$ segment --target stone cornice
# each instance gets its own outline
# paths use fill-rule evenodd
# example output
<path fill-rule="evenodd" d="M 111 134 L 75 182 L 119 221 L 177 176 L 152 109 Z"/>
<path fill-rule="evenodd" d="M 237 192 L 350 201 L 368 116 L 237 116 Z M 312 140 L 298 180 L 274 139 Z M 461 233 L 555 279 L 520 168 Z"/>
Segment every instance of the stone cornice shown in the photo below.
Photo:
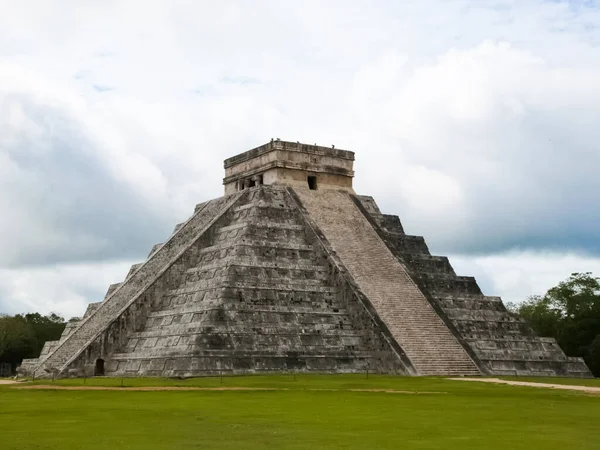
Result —
<path fill-rule="evenodd" d="M 273 141 L 248 151 L 227 159 L 223 162 L 226 169 L 265 154 L 273 151 L 282 150 L 324 156 L 353 161 L 355 160 L 354 152 L 345 150 L 337 149 L 314 145 L 310 145 L 299 143 L 295 143 L 287 141 Z"/>

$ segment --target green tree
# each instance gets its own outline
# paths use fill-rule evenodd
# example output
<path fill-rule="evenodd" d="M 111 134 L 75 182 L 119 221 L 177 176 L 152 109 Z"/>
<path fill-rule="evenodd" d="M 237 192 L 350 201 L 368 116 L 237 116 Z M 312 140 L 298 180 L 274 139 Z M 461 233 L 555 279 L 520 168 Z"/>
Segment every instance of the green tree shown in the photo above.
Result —
<path fill-rule="evenodd" d="M 0 362 L 9 363 L 14 367 L 19 364 L 23 359 L 37 356 L 38 342 L 32 327 L 22 316 L 2 316 L 0 319 Z"/>
<path fill-rule="evenodd" d="M 545 295 L 530 297 L 516 308 L 516 312 L 526 319 L 537 334 L 543 336 L 554 337 L 568 356 L 582 356 L 594 374 L 600 377 L 600 338 L 600 278 L 594 276 L 589 272 L 585 273 L 573 273 L 568 279 L 549 289 Z M 515 307 L 511 305 L 514 312 Z"/>
<path fill-rule="evenodd" d="M 562 322 L 563 316 L 562 310 L 551 303 L 549 299 L 544 296 L 534 295 L 529 298 L 519 305 L 516 312 L 526 320 L 539 335 L 553 337 L 558 336 Z"/>
<path fill-rule="evenodd" d="M 45 316 L 38 313 L 26 313 L 28 314 L 16 316 L 21 317 L 29 324 L 30 324 L 35 334 L 37 341 L 36 353 L 39 355 L 46 341 L 51 341 L 59 339 L 66 325 L 64 318 L 54 313 Z"/>
<path fill-rule="evenodd" d="M 48 315 L 44 315 L 37 313 L 28 313 L 12 316 L 0 315 L 0 363 L 10 363 L 14 369 L 23 359 L 38 357 L 46 341 L 57 340 L 59 339 L 66 325 L 65 320 L 60 316 L 54 313 Z"/>

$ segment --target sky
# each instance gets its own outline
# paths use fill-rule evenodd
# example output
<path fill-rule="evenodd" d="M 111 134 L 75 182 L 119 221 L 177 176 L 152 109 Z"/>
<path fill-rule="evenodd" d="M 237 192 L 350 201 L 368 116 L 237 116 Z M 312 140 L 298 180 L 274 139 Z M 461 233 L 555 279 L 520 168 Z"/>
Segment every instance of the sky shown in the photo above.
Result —
<path fill-rule="evenodd" d="M 384 213 L 399 215 L 408 234 L 424 235 L 433 254 L 448 255 L 458 274 L 475 276 L 484 292 L 514 303 L 544 292 L 574 272 L 590 271 L 600 276 L 600 149 L 600 1 L 554 0 L 364 0 L 82 1 L 0 1 L 0 313 L 56 312 L 68 317 L 83 315 L 87 303 L 102 300 L 109 284 L 124 280 L 130 265 L 144 260 L 153 244 L 166 240 L 176 224 L 190 217 L 196 204 L 222 195 L 223 159 L 278 138 L 356 151 L 354 190 L 374 197 Z"/>

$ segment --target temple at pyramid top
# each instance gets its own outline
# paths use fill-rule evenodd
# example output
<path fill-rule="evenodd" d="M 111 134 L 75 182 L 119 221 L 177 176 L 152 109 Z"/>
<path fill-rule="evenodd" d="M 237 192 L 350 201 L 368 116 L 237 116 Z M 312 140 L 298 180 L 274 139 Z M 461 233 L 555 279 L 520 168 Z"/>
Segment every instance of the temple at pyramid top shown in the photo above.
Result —
<path fill-rule="evenodd" d="M 225 177 L 223 181 L 226 195 L 259 185 L 274 185 L 307 186 L 313 190 L 330 188 L 347 190 L 353 192 L 352 188 L 354 152 L 321 146 L 290 142 L 277 139 L 268 143 L 225 160 Z"/>

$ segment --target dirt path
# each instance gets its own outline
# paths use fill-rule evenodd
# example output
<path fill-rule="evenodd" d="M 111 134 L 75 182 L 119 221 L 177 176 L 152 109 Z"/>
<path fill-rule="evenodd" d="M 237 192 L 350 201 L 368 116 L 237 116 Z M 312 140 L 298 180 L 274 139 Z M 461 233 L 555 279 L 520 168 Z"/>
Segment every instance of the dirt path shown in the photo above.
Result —
<path fill-rule="evenodd" d="M 600 387 L 587 386 L 544 383 L 519 381 L 504 380 L 497 378 L 451 378 L 452 380 L 461 381 L 469 381 L 490 383 L 503 384 L 518 386 L 523 386 L 554 389 L 578 391 L 589 393 L 600 394 Z"/>
<path fill-rule="evenodd" d="M 21 385 L 13 387 L 19 389 L 56 390 L 72 390 L 79 391 L 83 390 L 94 391 L 289 391 L 294 390 L 287 388 L 251 387 L 186 387 L 164 386 L 123 387 L 107 386 L 72 386 L 50 385 Z M 342 391 L 399 394 L 445 394 L 445 392 L 427 392 L 411 391 L 384 389 L 328 389 L 309 388 L 305 389 L 298 389 L 304 391 L 325 392 L 329 391 L 336 392 Z"/>
<path fill-rule="evenodd" d="M 0 385 L 3 385 L 16 384 L 17 382 L 13 380 L 4 379 L 0 379 Z"/>

